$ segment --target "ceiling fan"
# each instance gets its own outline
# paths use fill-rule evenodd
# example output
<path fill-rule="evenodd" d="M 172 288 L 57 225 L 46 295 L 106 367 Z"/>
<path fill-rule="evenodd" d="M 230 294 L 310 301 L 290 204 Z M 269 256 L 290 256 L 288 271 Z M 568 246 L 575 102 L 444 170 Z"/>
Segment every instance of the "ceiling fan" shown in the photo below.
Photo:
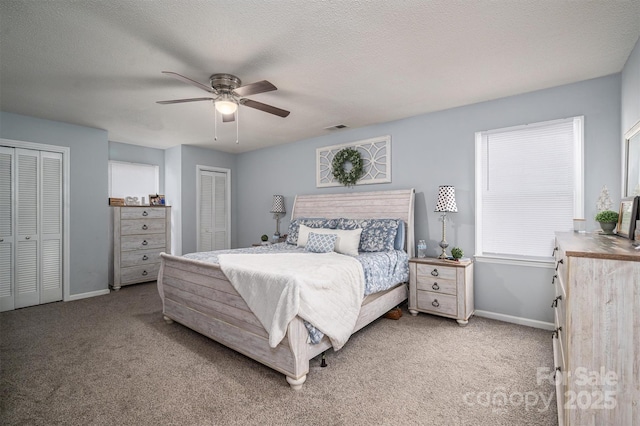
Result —
<path fill-rule="evenodd" d="M 204 97 L 161 101 L 157 101 L 158 104 L 170 104 L 203 101 L 212 101 L 217 111 L 221 113 L 223 117 L 223 122 L 230 122 L 235 121 L 235 113 L 239 104 L 262 111 L 282 117 L 287 117 L 291 112 L 273 106 L 249 99 L 243 97 L 276 90 L 278 90 L 273 84 L 265 80 L 249 84 L 243 86 L 240 79 L 234 75 L 221 73 L 211 75 L 209 79 L 209 86 L 176 73 L 168 71 L 161 71 L 166 74 L 183 82 L 190 84 L 208 92 L 214 97 Z"/>

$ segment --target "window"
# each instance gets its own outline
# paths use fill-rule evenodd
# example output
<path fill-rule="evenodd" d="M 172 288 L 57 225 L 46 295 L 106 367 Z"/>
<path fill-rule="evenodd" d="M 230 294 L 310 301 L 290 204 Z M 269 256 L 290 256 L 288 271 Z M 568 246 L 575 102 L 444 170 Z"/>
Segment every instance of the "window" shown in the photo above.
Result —
<path fill-rule="evenodd" d="M 143 196 L 148 203 L 149 194 L 157 194 L 159 190 L 159 167 L 156 165 L 133 163 L 113 161 L 109 161 L 109 197 L 124 198 L 130 196 L 137 197 L 141 201 Z"/>
<path fill-rule="evenodd" d="M 476 133 L 476 256 L 531 261 L 547 261 L 551 259 L 555 231 L 567 231 L 573 229 L 572 218 L 583 218 L 583 116 L 567 119 L 557 120 Z"/>

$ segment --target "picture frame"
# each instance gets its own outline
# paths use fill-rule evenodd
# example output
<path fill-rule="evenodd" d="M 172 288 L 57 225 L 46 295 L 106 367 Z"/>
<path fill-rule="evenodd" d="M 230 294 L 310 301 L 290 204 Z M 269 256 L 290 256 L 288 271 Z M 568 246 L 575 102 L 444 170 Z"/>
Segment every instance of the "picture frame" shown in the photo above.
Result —
<path fill-rule="evenodd" d="M 625 133 L 623 141 L 623 168 L 622 185 L 624 197 L 628 197 L 640 195 L 640 120 L 634 126 Z"/>
<path fill-rule="evenodd" d="M 149 197 L 149 205 L 152 206 L 164 206 L 165 204 L 165 197 L 164 195 L 156 194 L 150 194 Z"/>
<path fill-rule="evenodd" d="M 627 197 L 622 199 L 620 203 L 619 215 L 616 234 L 623 237 L 633 240 L 634 238 L 635 227 L 638 214 L 638 205 L 640 197 L 636 196 L 634 197 Z"/>

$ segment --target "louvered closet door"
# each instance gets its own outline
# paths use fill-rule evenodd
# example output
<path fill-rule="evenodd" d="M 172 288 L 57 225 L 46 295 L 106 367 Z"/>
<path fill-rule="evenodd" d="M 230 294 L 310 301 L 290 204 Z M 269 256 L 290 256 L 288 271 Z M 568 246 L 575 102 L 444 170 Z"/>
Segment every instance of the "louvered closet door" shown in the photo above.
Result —
<path fill-rule="evenodd" d="M 216 172 L 200 170 L 199 183 L 200 191 L 199 195 L 200 203 L 198 231 L 199 232 L 198 245 L 198 251 L 209 251 L 229 248 L 228 241 L 229 232 L 228 225 L 227 186 L 227 174 L 222 172 Z"/>
<path fill-rule="evenodd" d="M 40 239 L 41 245 L 40 268 L 41 274 L 40 303 L 47 303 L 62 300 L 62 154 L 42 151 L 41 156 L 41 180 Z"/>
<path fill-rule="evenodd" d="M 16 149 L 16 247 L 15 270 L 15 308 L 19 308 L 39 304 L 40 297 L 39 290 L 39 255 L 38 250 L 39 228 L 38 220 L 39 200 L 38 186 L 39 178 L 39 151 Z"/>
<path fill-rule="evenodd" d="M 13 290 L 14 286 L 14 200 L 13 186 L 15 169 L 13 160 L 14 156 L 14 148 L 0 147 L 0 311 L 12 310 L 15 306 L 14 294 Z"/>

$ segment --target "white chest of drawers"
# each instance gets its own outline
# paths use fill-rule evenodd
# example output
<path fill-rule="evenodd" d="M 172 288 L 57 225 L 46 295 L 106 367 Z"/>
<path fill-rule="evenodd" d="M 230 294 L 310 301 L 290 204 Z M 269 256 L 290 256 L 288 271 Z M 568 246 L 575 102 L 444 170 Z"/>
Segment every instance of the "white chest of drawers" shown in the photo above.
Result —
<path fill-rule="evenodd" d="M 113 263 L 114 267 L 112 288 L 117 291 L 121 286 L 156 280 L 160 265 L 160 252 L 171 253 L 171 207 L 131 207 L 113 207 L 113 228 L 114 232 Z"/>
<path fill-rule="evenodd" d="M 467 324 L 469 318 L 474 312 L 473 277 L 473 262 L 462 262 L 458 263 L 432 258 L 412 258 L 409 262 L 410 283 L 409 290 L 409 310 L 412 315 L 422 312 L 456 319 L 459 325 L 463 326 Z"/>
<path fill-rule="evenodd" d="M 552 335 L 554 356 L 556 392 L 560 426 L 639 425 L 640 420 L 640 252 L 631 246 L 631 241 L 614 235 L 567 233 L 556 233 L 556 272 L 554 277 L 555 295 L 552 303 L 555 313 L 555 330 Z"/>

